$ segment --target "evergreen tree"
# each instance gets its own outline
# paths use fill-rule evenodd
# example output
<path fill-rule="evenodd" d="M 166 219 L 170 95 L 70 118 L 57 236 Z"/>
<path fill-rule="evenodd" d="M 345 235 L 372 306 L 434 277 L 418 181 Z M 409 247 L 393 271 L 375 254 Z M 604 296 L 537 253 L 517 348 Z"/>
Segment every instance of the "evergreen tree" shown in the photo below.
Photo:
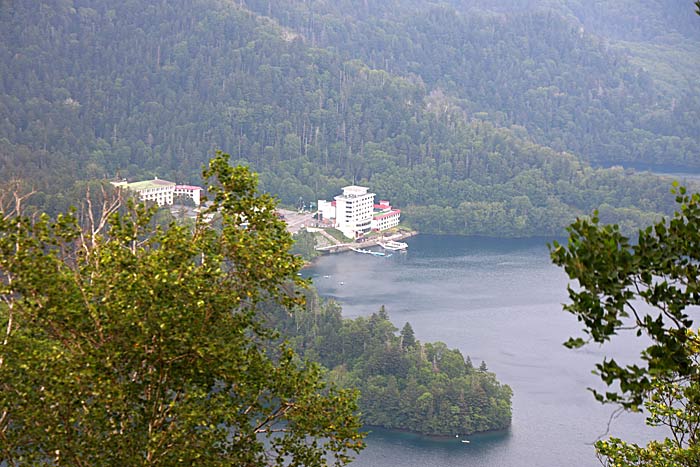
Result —
<path fill-rule="evenodd" d="M 401 331 L 401 340 L 402 348 L 405 349 L 415 346 L 416 342 L 415 335 L 410 323 L 406 322 L 404 326 Z"/>

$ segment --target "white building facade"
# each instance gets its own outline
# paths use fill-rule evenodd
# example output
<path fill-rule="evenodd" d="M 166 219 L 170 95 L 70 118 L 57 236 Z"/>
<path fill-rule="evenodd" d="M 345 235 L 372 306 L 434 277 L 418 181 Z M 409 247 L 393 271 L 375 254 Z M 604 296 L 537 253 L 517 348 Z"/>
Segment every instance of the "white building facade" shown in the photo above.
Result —
<path fill-rule="evenodd" d="M 174 196 L 179 197 L 187 197 L 193 200 L 196 206 L 200 206 L 201 202 L 201 198 L 202 188 L 198 186 L 186 185 L 176 185 L 174 188 Z"/>
<path fill-rule="evenodd" d="M 318 200 L 318 212 L 320 215 L 322 221 L 327 224 L 332 222 L 334 227 L 335 224 L 336 210 L 335 202 L 324 200 Z"/>
<path fill-rule="evenodd" d="M 374 213 L 372 221 L 372 230 L 377 231 L 383 231 L 398 226 L 400 219 L 401 211 L 392 207 L 388 200 L 380 200 L 380 203 L 374 205 Z"/>
<path fill-rule="evenodd" d="M 371 231 L 383 231 L 398 226 L 400 221 L 401 210 L 392 208 L 388 200 L 382 200 L 377 204 L 373 204 L 375 193 L 369 193 L 369 188 L 357 186 L 343 187 L 343 194 L 335 197 L 335 201 L 318 200 L 318 218 L 323 225 L 337 227 L 346 236 L 350 238 L 357 238 Z"/>
<path fill-rule="evenodd" d="M 373 217 L 374 201 L 375 194 L 368 192 L 370 188 L 352 185 L 343 188 L 343 194 L 339 195 L 334 198 L 336 203 L 335 210 L 336 227 L 346 236 L 350 238 L 356 238 L 370 231 Z"/>
<path fill-rule="evenodd" d="M 371 226 L 372 230 L 378 231 L 382 231 L 398 226 L 400 219 L 400 210 L 396 209 L 385 212 L 375 213 L 373 217 Z"/>
<path fill-rule="evenodd" d="M 201 187 L 186 185 L 178 185 L 174 182 L 172 182 L 156 178 L 151 180 L 129 183 L 125 181 L 119 182 L 111 182 L 114 186 L 123 188 L 136 193 L 141 201 L 152 201 L 156 203 L 160 206 L 173 205 L 175 195 L 192 198 L 196 205 L 200 205 L 202 188 Z"/>

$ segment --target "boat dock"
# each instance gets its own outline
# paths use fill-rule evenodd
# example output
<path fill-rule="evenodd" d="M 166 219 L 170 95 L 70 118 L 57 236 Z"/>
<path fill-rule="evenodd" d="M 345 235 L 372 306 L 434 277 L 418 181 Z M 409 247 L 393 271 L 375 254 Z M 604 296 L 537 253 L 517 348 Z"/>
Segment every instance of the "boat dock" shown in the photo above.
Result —
<path fill-rule="evenodd" d="M 353 251 L 365 254 L 371 254 L 375 256 L 388 256 L 388 253 L 372 251 L 368 249 L 375 246 L 380 246 L 386 250 L 395 251 L 405 251 L 408 245 L 399 241 L 418 234 L 414 231 L 404 231 L 387 236 L 370 237 L 361 242 L 342 243 L 337 240 L 321 229 L 308 229 L 313 231 L 317 231 L 333 242 L 329 245 L 320 247 L 316 247 L 316 251 L 323 253 L 337 253 L 347 251 Z"/>
<path fill-rule="evenodd" d="M 350 250 L 358 253 L 365 254 L 369 254 L 374 256 L 378 256 L 385 257 L 391 256 L 391 254 L 387 254 L 383 252 L 379 252 L 366 249 L 363 249 L 352 247 L 351 246 Z"/>
<path fill-rule="evenodd" d="M 378 242 L 378 245 L 387 250 L 394 251 L 404 251 L 408 248 L 408 244 L 403 242 L 399 242 L 394 240 L 387 240 L 383 242 Z"/>

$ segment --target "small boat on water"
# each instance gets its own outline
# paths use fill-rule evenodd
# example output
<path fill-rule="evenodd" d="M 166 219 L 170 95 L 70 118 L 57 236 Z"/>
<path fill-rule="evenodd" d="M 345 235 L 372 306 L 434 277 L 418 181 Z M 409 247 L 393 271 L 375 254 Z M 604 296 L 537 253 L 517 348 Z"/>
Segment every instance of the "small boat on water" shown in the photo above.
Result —
<path fill-rule="evenodd" d="M 463 440 L 465 439 L 461 440 L 461 442 L 466 444 L 470 443 L 470 440 Z"/>
<path fill-rule="evenodd" d="M 386 241 L 377 243 L 381 246 L 381 247 L 387 250 L 396 251 L 403 251 L 407 249 L 408 248 L 408 244 L 403 242 L 399 242 L 391 240 Z"/>
<path fill-rule="evenodd" d="M 375 256 L 386 256 L 386 254 L 382 252 L 377 252 L 366 249 L 361 249 L 352 247 L 351 250 L 358 253 L 365 254 L 369 254 Z"/>

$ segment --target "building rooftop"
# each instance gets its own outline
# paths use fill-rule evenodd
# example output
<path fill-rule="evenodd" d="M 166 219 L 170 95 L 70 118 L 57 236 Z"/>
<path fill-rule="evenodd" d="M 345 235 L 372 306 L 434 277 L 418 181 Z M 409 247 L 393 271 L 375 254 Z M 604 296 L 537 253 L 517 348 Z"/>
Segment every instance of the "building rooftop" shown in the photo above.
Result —
<path fill-rule="evenodd" d="M 343 196 L 359 196 L 367 194 L 367 193 L 369 189 L 370 188 L 359 186 L 352 185 L 350 186 L 343 187 Z"/>
<path fill-rule="evenodd" d="M 155 178 L 157 179 L 135 182 L 126 184 L 125 187 L 131 190 L 138 191 L 149 189 L 160 188 L 173 186 L 177 183 L 164 180 L 162 180 Z"/>
<path fill-rule="evenodd" d="M 395 209 L 387 212 L 383 212 L 375 213 L 373 216 L 373 218 L 378 220 L 381 219 L 392 216 L 400 215 L 400 211 L 399 209 Z"/>

